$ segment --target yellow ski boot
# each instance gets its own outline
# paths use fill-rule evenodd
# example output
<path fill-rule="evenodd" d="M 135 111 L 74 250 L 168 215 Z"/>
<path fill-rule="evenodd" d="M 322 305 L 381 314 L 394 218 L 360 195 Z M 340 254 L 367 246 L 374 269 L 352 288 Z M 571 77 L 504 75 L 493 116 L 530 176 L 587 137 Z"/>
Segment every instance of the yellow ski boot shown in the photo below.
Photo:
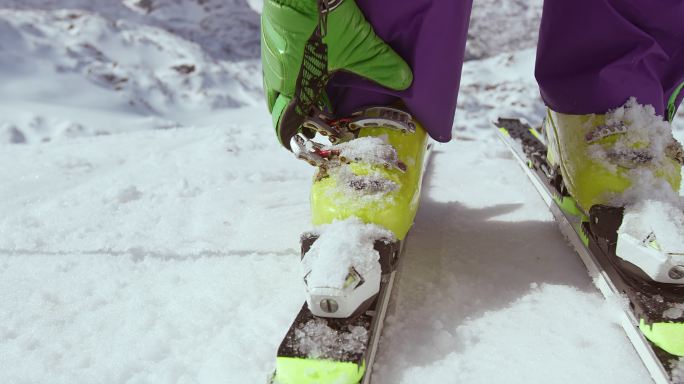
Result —
<path fill-rule="evenodd" d="M 678 193 L 681 181 L 682 147 L 672 136 L 670 124 L 655 113 L 653 107 L 640 105 L 631 98 L 624 106 L 603 115 L 569 115 L 549 110 L 543 129 L 547 144 L 547 162 L 560 171 L 565 188 L 587 220 L 596 222 L 586 224 L 596 232 L 611 232 L 605 240 L 605 252 L 613 255 L 611 260 L 618 268 L 623 278 L 633 289 L 622 290 L 636 306 L 642 332 L 653 343 L 672 355 L 684 357 L 684 214 Z M 600 214 L 607 211 L 606 206 L 619 207 L 621 219 L 608 231 L 600 229 L 599 218 L 610 221 Z"/>

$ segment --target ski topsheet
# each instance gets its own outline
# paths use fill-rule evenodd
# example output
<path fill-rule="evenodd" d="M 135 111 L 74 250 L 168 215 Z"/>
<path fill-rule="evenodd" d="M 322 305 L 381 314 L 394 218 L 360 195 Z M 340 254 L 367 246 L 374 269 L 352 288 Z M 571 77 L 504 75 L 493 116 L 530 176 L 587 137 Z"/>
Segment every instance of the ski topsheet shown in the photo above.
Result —
<path fill-rule="evenodd" d="M 579 255 L 598 288 L 606 298 L 619 297 L 627 297 L 630 303 L 630 307 L 625 307 L 620 317 L 620 323 L 639 356 L 656 384 L 671 384 L 684 382 L 684 378 L 679 370 L 679 358 L 664 351 L 646 339 L 639 327 L 645 325 L 644 320 L 654 316 L 662 304 L 674 295 L 684 294 L 680 288 L 664 290 L 658 285 L 645 282 L 636 283 L 630 276 L 616 267 L 615 246 L 612 236 L 617 236 L 617 231 L 622 220 L 622 209 L 604 206 L 593 206 L 588 216 L 579 210 L 570 196 L 563 189 L 561 176 L 546 161 L 546 146 L 540 132 L 517 119 L 499 119 L 495 124 L 499 130 L 500 137 L 511 151 L 549 208 L 557 222 L 561 231 Z"/>

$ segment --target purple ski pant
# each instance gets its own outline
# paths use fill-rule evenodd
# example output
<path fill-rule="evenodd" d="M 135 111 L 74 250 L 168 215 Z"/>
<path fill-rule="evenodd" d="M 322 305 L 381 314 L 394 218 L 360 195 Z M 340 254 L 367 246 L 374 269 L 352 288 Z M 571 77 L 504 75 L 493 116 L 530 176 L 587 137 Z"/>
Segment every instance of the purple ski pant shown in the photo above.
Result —
<path fill-rule="evenodd" d="M 675 97 L 673 106 L 678 106 L 684 93 L 676 94 L 684 80 L 684 0 L 546 0 L 543 9 L 535 73 L 543 100 L 553 110 L 569 114 L 604 113 L 623 104 L 633 95 L 640 103 L 654 106 L 658 114 L 666 116 L 670 98 Z M 392 91 L 347 73 L 334 75 L 328 90 L 337 114 L 346 115 L 366 105 L 389 104 L 401 98 L 410 110 L 423 124 L 434 139 L 444 142 L 450 140 L 463 61 L 472 0 L 356 0 L 379 36 L 394 48 L 412 67 L 414 75 L 413 85 L 406 91 Z"/>

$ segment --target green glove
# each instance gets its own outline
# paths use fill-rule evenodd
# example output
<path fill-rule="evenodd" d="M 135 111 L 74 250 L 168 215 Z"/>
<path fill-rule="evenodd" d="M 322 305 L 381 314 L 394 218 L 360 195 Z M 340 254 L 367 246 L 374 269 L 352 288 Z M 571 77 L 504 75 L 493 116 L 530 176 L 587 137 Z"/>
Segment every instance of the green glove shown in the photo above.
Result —
<path fill-rule="evenodd" d="M 403 90 L 409 87 L 412 81 L 412 71 L 403 59 L 377 36 L 353 0 L 265 0 L 262 14 L 261 41 L 264 86 L 268 104 L 280 142 L 289 150 L 289 141 L 300 129 L 301 125 L 313 107 L 321 104 L 327 82 L 331 74 L 340 70 L 351 72 L 394 90 Z"/>

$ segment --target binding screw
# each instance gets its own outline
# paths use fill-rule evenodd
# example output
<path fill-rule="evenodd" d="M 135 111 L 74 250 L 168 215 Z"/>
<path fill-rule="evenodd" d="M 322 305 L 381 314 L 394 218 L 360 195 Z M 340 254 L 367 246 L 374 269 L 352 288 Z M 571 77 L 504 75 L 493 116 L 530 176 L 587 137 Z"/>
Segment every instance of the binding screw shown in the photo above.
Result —
<path fill-rule="evenodd" d="M 322 310 L 327 313 L 333 313 L 337 312 L 338 308 L 338 304 L 335 300 L 331 299 L 322 299 L 319 304 Z"/>
<path fill-rule="evenodd" d="M 671 279 L 678 280 L 684 278 L 684 266 L 680 265 L 678 265 L 670 269 L 668 274 Z"/>

